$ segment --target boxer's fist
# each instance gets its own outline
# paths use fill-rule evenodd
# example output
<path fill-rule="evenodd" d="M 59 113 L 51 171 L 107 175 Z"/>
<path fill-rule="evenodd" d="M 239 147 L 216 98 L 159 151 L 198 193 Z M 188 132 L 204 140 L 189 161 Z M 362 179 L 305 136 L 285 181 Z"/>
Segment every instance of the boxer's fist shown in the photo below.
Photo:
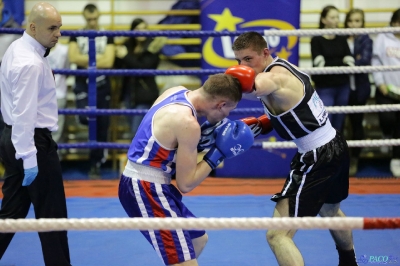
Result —
<path fill-rule="evenodd" d="M 200 140 L 197 147 L 198 152 L 200 152 L 204 150 L 205 149 L 209 148 L 214 145 L 215 141 L 215 135 L 217 131 L 218 133 L 219 128 L 229 121 L 231 121 L 230 120 L 226 118 L 221 121 L 215 124 L 214 125 L 209 123 L 208 121 L 204 122 L 201 126 L 201 135 Z"/>
<path fill-rule="evenodd" d="M 250 93 L 255 89 L 254 85 L 255 77 L 255 72 L 252 68 L 242 65 L 236 65 L 238 66 L 233 66 L 228 68 L 225 72 L 225 74 L 228 74 L 233 76 L 237 78 L 241 85 L 243 94 L 244 93 Z"/>
<path fill-rule="evenodd" d="M 254 138 L 261 134 L 266 134 L 270 133 L 273 129 L 270 119 L 265 115 L 265 114 L 257 118 L 255 117 L 248 117 L 240 119 L 242 121 L 248 125 L 252 131 L 253 133 Z"/>
<path fill-rule="evenodd" d="M 215 169 L 224 159 L 228 159 L 236 156 L 248 150 L 252 145 L 254 141 L 253 133 L 249 127 L 243 122 L 239 120 L 234 121 L 230 121 L 223 125 L 216 133 L 215 144 L 205 155 L 203 159 L 205 161 L 209 164 L 212 169 Z"/>

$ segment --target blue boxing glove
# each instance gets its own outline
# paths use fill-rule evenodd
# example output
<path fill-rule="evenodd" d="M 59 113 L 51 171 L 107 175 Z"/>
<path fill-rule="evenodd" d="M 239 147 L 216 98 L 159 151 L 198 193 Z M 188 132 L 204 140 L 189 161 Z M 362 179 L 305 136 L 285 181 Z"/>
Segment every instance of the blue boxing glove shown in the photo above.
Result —
<path fill-rule="evenodd" d="M 24 169 L 24 178 L 22 184 L 22 186 L 28 186 L 33 182 L 36 177 L 38 173 L 38 168 L 36 165 L 35 167 L 26 169 Z"/>
<path fill-rule="evenodd" d="M 226 118 L 223 119 L 223 120 L 213 125 L 207 121 L 202 124 L 201 127 L 201 137 L 199 143 L 197 147 L 198 152 L 200 152 L 204 150 L 213 146 L 215 142 L 215 138 L 216 132 L 218 132 L 220 128 L 230 120 Z"/>
<path fill-rule="evenodd" d="M 203 159 L 205 161 L 209 164 L 212 169 L 215 169 L 224 159 L 228 159 L 236 156 L 248 150 L 253 145 L 254 139 L 252 131 L 243 121 L 238 120 L 234 121 L 230 121 L 221 127 L 216 134 L 215 140 L 215 144 L 205 155 Z"/>

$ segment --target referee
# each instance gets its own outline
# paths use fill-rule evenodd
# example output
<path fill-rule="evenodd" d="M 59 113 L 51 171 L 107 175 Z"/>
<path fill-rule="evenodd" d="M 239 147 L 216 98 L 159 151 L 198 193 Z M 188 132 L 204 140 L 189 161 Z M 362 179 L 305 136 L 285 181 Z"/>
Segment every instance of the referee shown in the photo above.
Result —
<path fill-rule="evenodd" d="M 6 125 L 0 140 L 0 156 L 5 167 L 4 182 L 2 189 L 3 195 L 0 212 L 0 219 L 13 218 L 11 219 L 26 218 L 32 202 L 36 218 L 67 218 L 67 210 L 60 163 L 57 153 L 57 144 L 53 141 L 51 132 L 57 130 L 58 111 L 54 78 L 46 57 L 51 49 L 58 41 L 62 24 L 61 16 L 53 6 L 47 3 L 42 2 L 34 5 L 30 13 L 26 30 L 21 38 L 13 42 L 7 50 L 3 58 L 1 68 L 1 111 Z M 67 235 L 66 231 L 39 233 L 45 265 L 55 265 L 59 266 L 70 265 L 70 259 Z M 0 259 L 1 259 L 13 237 L 15 233 L 2 233 L 0 237 Z"/>

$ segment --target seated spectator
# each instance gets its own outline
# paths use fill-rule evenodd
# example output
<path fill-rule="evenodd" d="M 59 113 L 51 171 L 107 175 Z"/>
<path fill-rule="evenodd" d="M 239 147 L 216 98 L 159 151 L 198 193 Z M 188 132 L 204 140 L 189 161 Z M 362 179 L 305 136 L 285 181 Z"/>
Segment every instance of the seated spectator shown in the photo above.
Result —
<path fill-rule="evenodd" d="M 400 33 L 379 33 L 374 42 L 373 49 L 372 66 L 396 66 L 400 65 L 400 58 L 399 54 L 400 50 Z M 390 71 L 388 72 L 373 72 L 373 75 L 376 87 L 376 92 L 375 96 L 376 104 L 400 104 L 400 71 Z M 378 113 L 380 125 L 383 133 L 384 138 L 389 138 L 400 139 L 400 112 L 380 112 Z M 394 177 L 400 177 L 400 146 L 393 146 L 390 164 L 390 169 Z M 390 27 L 400 27 L 400 9 L 393 12 L 390 22 Z"/>
<path fill-rule="evenodd" d="M 347 41 L 351 52 L 355 60 L 355 66 L 364 66 L 371 65 L 372 49 L 373 42 L 369 36 L 365 34 L 366 35 L 353 35 L 347 36 Z M 349 106 L 361 106 L 366 105 L 371 93 L 371 86 L 368 73 L 362 73 L 358 74 L 350 75 L 350 85 L 351 89 L 350 93 L 349 102 Z M 365 22 L 365 18 L 363 10 L 359 9 L 352 9 L 347 13 L 344 24 L 345 28 L 364 28 Z M 349 114 L 352 135 L 351 139 L 358 140 L 364 139 L 364 131 L 363 124 L 364 113 L 355 113 L 353 114 Z M 358 168 L 358 161 L 361 151 L 361 147 L 355 147 L 350 150 L 351 151 L 350 176 L 354 176 L 357 172 Z"/>
<path fill-rule="evenodd" d="M 141 36 L 139 37 L 131 37 L 122 45 L 116 47 L 116 67 L 124 69 L 157 69 L 160 61 L 159 52 L 166 42 L 167 38 L 163 37 L 148 38 Z M 122 95 L 126 108 L 137 109 L 149 109 L 159 95 L 159 90 L 154 76 L 125 76 L 123 80 Z M 130 30 L 135 31 L 147 30 L 147 24 L 142 18 L 137 18 L 132 21 Z M 131 132 L 134 136 L 144 115 L 134 115 L 131 120 Z"/>

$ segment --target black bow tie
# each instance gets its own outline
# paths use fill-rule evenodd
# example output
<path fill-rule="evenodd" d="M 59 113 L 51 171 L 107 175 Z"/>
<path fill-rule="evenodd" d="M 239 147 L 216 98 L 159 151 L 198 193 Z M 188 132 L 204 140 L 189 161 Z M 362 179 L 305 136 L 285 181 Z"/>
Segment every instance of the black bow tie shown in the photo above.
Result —
<path fill-rule="evenodd" d="M 49 55 L 50 51 L 51 48 L 46 48 L 46 53 L 45 51 L 44 57 L 47 57 Z"/>

